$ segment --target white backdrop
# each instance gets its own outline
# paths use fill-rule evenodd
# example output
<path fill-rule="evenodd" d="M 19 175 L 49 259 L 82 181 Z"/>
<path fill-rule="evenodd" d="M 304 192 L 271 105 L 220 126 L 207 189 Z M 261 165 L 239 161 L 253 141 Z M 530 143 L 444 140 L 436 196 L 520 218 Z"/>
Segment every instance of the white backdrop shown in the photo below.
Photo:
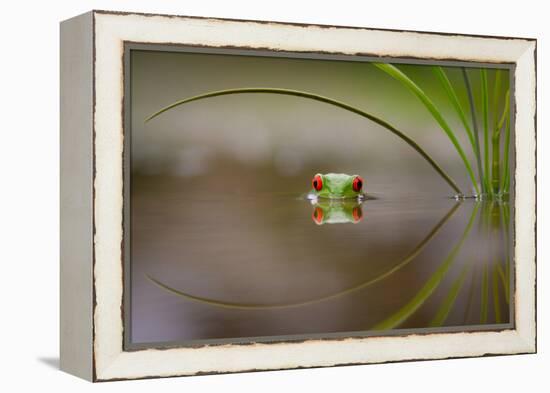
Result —
<path fill-rule="evenodd" d="M 547 124 L 549 80 L 545 72 L 550 66 L 550 28 L 543 2 L 524 0 L 520 2 L 465 0 L 445 4 L 441 1 L 391 1 L 379 2 L 338 0 L 334 2 L 283 0 L 269 2 L 236 0 L 132 1 L 113 0 L 40 2 L 20 0 L 3 4 L 1 17 L 0 76 L 1 118 L 0 133 L 0 259 L 3 274 L 0 283 L 0 332 L 2 340 L 0 355 L 0 387 L 1 391 L 37 390 L 42 388 L 64 391 L 126 391 L 176 390 L 188 392 L 240 391 L 345 391 L 353 389 L 380 391 L 428 391 L 463 392 L 468 390 L 497 392 L 528 391 L 549 391 L 550 342 L 544 332 L 549 324 L 547 277 L 548 240 L 549 236 L 548 208 L 543 198 L 538 198 L 538 311 L 539 355 L 530 355 L 301 370 L 109 383 L 93 385 L 58 371 L 58 217 L 59 213 L 58 138 L 58 93 L 59 21 L 93 9 L 101 9 L 313 23 L 494 35 L 536 37 L 538 41 L 538 165 L 539 196 L 549 192 L 547 147 L 549 142 Z"/>

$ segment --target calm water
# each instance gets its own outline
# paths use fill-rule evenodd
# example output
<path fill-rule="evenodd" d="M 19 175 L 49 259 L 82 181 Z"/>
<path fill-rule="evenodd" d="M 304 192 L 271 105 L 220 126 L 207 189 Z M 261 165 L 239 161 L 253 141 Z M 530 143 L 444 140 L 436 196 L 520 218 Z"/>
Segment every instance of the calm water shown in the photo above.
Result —
<path fill-rule="evenodd" d="M 129 104 L 124 151 L 130 155 L 130 215 L 125 217 L 125 233 L 130 233 L 128 266 L 124 309 L 130 318 L 126 331 L 132 343 L 157 344 L 197 340 L 384 331 L 393 330 L 504 324 L 510 321 L 511 266 L 508 250 L 510 243 L 510 205 L 454 200 L 445 181 L 411 147 L 379 125 L 339 108 L 298 97 L 264 94 L 216 97 L 175 108 L 146 123 L 146 117 L 177 100 L 215 90 L 260 86 L 297 89 L 341 100 L 386 120 L 420 145 L 456 182 L 465 193 L 471 192 L 471 182 L 453 143 L 414 94 L 378 68 L 362 62 L 223 55 L 133 50 L 130 57 Z M 338 172 L 363 176 L 369 198 L 360 204 L 313 204 L 306 198 L 314 173 Z M 399 64 L 400 68 L 434 100 L 475 168 L 468 137 L 439 80 L 428 66 Z M 462 72 L 458 67 L 443 67 L 465 108 L 469 108 Z M 480 69 L 469 69 L 474 95 L 479 102 L 481 83 Z M 489 91 L 494 91 L 495 70 L 488 70 Z M 506 93 L 504 81 L 500 94 L 502 103 Z M 481 107 L 476 110 L 477 120 L 483 119 Z"/>
<path fill-rule="evenodd" d="M 133 343 L 155 343 L 209 339 L 311 334 L 505 323 L 510 322 L 510 261 L 507 254 L 509 205 L 484 203 L 468 200 L 460 202 L 446 196 L 389 192 L 392 186 L 366 190 L 374 199 L 366 200 L 347 215 L 340 207 L 320 206 L 325 219 L 335 212 L 340 223 L 318 225 L 316 207 L 304 197 L 310 181 L 299 176 L 281 181 L 262 173 L 187 178 L 173 176 L 133 175 L 131 197 L 131 318 Z"/>

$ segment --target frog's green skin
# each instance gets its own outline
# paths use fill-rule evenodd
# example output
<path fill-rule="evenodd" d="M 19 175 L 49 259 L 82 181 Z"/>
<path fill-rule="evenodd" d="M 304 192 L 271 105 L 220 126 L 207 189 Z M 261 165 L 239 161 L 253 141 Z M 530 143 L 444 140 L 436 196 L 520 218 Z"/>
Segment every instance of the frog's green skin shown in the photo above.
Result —
<path fill-rule="evenodd" d="M 361 221 L 363 217 L 362 208 L 362 203 L 360 199 L 344 199 L 340 200 L 328 199 L 319 199 L 311 202 L 314 207 L 312 215 L 312 219 L 317 225 L 330 224 L 353 223 L 355 224 Z"/>
<path fill-rule="evenodd" d="M 358 192 L 354 191 L 353 186 L 353 180 L 359 175 L 351 175 L 343 174 L 330 173 L 326 174 L 316 174 L 322 177 L 323 185 L 322 189 L 319 191 L 312 189 L 309 195 L 314 197 L 331 199 L 362 198 L 364 195 L 362 191 Z"/>

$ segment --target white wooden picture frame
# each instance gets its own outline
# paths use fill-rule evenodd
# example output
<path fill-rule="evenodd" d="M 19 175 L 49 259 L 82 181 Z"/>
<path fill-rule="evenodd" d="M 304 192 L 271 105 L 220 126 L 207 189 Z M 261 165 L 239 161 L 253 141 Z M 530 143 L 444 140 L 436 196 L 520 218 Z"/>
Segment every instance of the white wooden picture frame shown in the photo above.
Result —
<path fill-rule="evenodd" d="M 99 381 L 328 366 L 527 353 L 536 351 L 536 39 L 490 37 L 376 29 L 292 24 L 161 15 L 92 11 L 61 23 L 61 345 L 61 369 L 91 381 Z M 514 228 L 514 320 L 511 328 L 497 330 L 437 332 L 365 337 L 313 338 L 303 340 L 239 343 L 125 350 L 124 341 L 124 222 L 124 52 L 127 43 L 234 49 L 294 52 L 304 56 L 319 54 L 442 61 L 460 61 L 513 65 L 515 149 Z"/>

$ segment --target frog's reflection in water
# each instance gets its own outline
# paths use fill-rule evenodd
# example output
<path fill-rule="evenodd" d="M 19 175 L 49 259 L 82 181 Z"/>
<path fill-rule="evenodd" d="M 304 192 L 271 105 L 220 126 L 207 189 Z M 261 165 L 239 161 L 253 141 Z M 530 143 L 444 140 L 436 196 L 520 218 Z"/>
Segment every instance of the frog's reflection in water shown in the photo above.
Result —
<path fill-rule="evenodd" d="M 362 199 L 343 199 L 339 200 L 319 198 L 311 201 L 314 208 L 312 214 L 312 219 L 314 223 L 318 225 L 331 224 L 342 224 L 349 223 L 356 224 L 363 220 Z"/>

